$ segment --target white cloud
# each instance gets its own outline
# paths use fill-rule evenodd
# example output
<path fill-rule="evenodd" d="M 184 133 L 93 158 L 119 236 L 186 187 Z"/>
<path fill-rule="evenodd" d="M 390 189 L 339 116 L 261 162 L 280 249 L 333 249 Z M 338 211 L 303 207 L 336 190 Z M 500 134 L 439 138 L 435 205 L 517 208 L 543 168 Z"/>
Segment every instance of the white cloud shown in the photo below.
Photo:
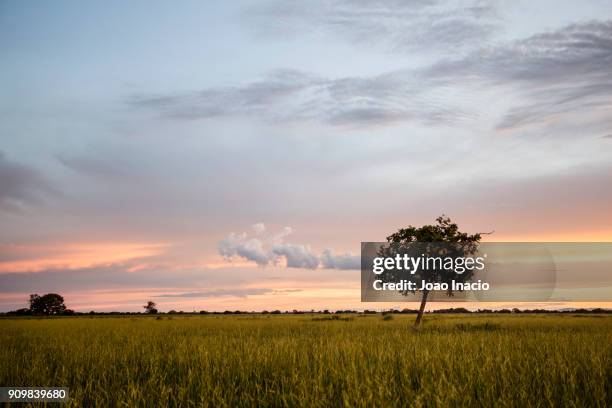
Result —
<path fill-rule="evenodd" d="M 286 237 L 290 235 L 293 231 L 291 227 L 284 227 L 282 231 L 279 233 L 273 236 L 271 240 L 273 244 L 281 244 Z"/>
<path fill-rule="evenodd" d="M 287 267 L 294 268 L 301 268 L 314 269 L 318 267 L 319 263 L 319 259 L 317 255 L 316 256 L 308 245 L 292 244 L 277 244 L 272 249 L 272 253 L 276 256 L 285 256 Z"/>
<path fill-rule="evenodd" d="M 357 270 L 361 268 L 361 263 L 360 256 L 351 254 L 350 253 L 335 255 L 331 249 L 325 249 L 322 254 L 320 258 L 321 264 L 323 268 L 332 269 L 357 269 Z"/>
<path fill-rule="evenodd" d="M 276 264 L 284 257 L 287 268 L 296 268 L 315 269 L 319 267 L 330 269 L 360 269 L 360 256 L 350 254 L 334 255 L 332 249 L 327 249 L 319 256 L 309 245 L 289 243 L 284 242 L 285 238 L 292 233 L 292 228 L 284 227 L 282 231 L 272 235 L 267 240 L 264 234 L 267 230 L 262 222 L 251 226 L 257 237 L 249 237 L 247 233 L 230 233 L 226 238 L 219 242 L 219 253 L 227 259 L 240 258 L 255 262 L 261 266 Z"/>
<path fill-rule="evenodd" d="M 260 265 L 266 265 L 269 261 L 269 255 L 263 250 L 263 244 L 259 239 L 253 238 L 248 239 L 246 233 L 238 234 L 230 233 L 228 237 L 223 240 L 219 243 L 219 253 L 226 258 L 239 257 L 255 262 Z"/>
<path fill-rule="evenodd" d="M 256 235 L 262 235 L 266 230 L 265 225 L 262 223 L 257 223 L 251 226 Z"/>

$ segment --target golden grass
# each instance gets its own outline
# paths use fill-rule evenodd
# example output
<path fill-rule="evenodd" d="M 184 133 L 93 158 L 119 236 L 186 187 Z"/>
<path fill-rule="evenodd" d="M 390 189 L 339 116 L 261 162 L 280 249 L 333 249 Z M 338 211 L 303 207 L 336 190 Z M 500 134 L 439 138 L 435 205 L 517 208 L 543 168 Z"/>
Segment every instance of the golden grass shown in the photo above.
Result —
<path fill-rule="evenodd" d="M 502 406 L 610 406 L 612 378 L 612 317 L 605 316 L 539 315 L 450 315 L 426 316 L 423 329 L 416 333 L 410 327 L 414 316 L 396 315 L 389 321 L 377 315 L 342 320 L 315 320 L 321 316 L 299 315 L 211 316 L 151 317 L 85 317 L 42 319 L 0 319 L 0 386 L 66 386 L 70 388 L 71 406 L 255 406 L 362 407 L 385 406 Z"/>

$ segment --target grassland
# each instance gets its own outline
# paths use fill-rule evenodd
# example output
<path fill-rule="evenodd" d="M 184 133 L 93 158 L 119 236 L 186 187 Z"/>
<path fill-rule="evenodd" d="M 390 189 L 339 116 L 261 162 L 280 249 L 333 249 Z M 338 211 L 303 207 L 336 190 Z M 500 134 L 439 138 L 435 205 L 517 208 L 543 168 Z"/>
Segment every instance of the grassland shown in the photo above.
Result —
<path fill-rule="evenodd" d="M 85 317 L 46 319 L 0 319 L 0 386 L 66 386 L 70 388 L 72 406 L 279 406 L 348 406 L 352 407 L 395 406 L 565 406 L 612 406 L 612 316 L 554 315 L 507 316 L 491 315 L 460 315 L 426 316 L 424 327 L 418 333 L 408 328 L 414 316 L 397 316 L 384 320 L 380 315 L 356 316 L 343 320 L 329 320 L 307 315 L 212 316 L 152 317 Z"/>

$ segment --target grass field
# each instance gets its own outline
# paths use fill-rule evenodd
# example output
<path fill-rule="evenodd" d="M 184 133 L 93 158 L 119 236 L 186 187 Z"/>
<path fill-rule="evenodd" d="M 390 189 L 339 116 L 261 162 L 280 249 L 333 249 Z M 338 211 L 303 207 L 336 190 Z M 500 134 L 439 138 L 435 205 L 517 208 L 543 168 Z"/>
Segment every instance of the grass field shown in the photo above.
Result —
<path fill-rule="evenodd" d="M 385 320 L 379 315 L 353 316 L 345 320 L 329 320 L 320 315 L 249 315 L 235 316 L 209 316 L 153 317 L 84 317 L 45 319 L 0 319 L 0 386 L 66 386 L 70 388 L 71 406 L 269 406 L 480 406 L 484 407 L 499 406 L 612 406 L 612 317 L 571 315 L 427 315 L 422 330 L 415 332 L 409 328 L 414 316 L 397 315 Z"/>

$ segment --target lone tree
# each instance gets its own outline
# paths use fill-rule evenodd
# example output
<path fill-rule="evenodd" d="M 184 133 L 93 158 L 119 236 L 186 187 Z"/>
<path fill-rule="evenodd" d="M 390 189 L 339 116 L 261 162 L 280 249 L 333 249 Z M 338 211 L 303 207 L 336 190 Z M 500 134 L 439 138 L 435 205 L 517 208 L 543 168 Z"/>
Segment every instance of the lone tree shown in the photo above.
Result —
<path fill-rule="evenodd" d="M 66 307 L 64 303 L 64 299 L 61 295 L 54 293 L 51 293 L 40 296 L 37 294 L 31 294 L 29 299 L 31 313 L 35 315 L 58 315 L 63 313 L 66 311 Z"/>
<path fill-rule="evenodd" d="M 417 257 L 423 255 L 431 257 L 457 258 L 470 256 L 477 252 L 482 233 L 470 235 L 460 231 L 456 223 L 453 223 L 449 217 L 442 215 L 436 219 L 436 225 L 425 225 L 419 228 L 411 226 L 400 229 L 395 233 L 387 237 L 387 245 L 379 249 L 379 256 L 390 257 L 407 254 Z M 434 267 L 425 269 L 421 268 L 406 277 L 406 271 L 401 272 L 395 271 L 385 271 L 381 278 L 387 281 L 397 281 L 401 279 L 407 279 L 415 283 L 417 289 L 400 291 L 402 295 L 406 296 L 419 292 L 423 282 L 436 283 L 447 283 L 449 287 L 445 294 L 450 297 L 454 296 L 451 281 L 466 282 L 472 280 L 475 268 L 466 268 L 462 274 L 457 274 L 454 270 L 445 269 L 442 264 L 434 265 Z M 422 294 L 421 302 L 414 326 L 416 328 L 420 327 L 425 307 L 430 290 L 421 290 Z"/>
<path fill-rule="evenodd" d="M 156 314 L 158 313 L 158 309 L 156 307 L 156 303 L 152 301 L 148 301 L 147 305 L 143 306 L 144 310 L 145 308 L 145 313 L 152 314 Z"/>

